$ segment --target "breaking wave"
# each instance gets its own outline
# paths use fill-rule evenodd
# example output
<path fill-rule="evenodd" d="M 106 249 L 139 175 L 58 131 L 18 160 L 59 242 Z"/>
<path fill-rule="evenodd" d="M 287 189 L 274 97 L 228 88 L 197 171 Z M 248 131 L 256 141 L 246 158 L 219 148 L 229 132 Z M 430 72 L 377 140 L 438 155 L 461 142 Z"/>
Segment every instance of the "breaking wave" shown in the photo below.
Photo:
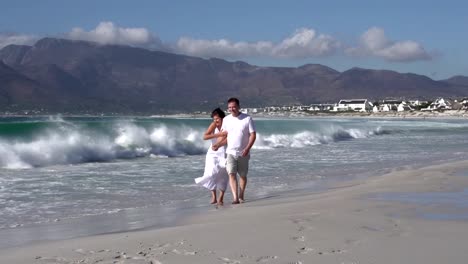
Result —
<path fill-rule="evenodd" d="M 305 131 L 290 135 L 286 134 L 274 134 L 266 136 L 259 134 L 255 143 L 255 147 L 263 149 L 280 148 L 286 147 L 299 148 L 316 145 L 355 139 L 366 138 L 376 135 L 390 134 L 390 131 L 384 130 L 380 127 L 372 130 L 350 128 L 348 129 L 332 126 L 331 126 L 319 131 Z"/>
<path fill-rule="evenodd" d="M 173 157 L 204 154 L 210 143 L 201 139 L 204 131 L 204 127 L 179 124 L 175 125 L 169 125 L 161 123 L 139 123 L 130 121 L 115 120 L 107 123 L 101 120 L 91 124 L 65 121 L 58 116 L 36 124 L 26 123 L 5 123 L 1 124 L 3 131 L 11 131 L 0 136 L 0 168 L 17 169 L 39 167 L 61 164 L 75 164 L 91 162 L 104 162 L 119 159 L 131 159 L 141 157 Z M 289 134 L 278 134 L 273 131 L 259 131 L 254 149 L 293 148 L 299 148 L 367 137 L 389 133 L 379 127 L 372 130 L 350 128 L 346 129 L 336 126 L 327 126 L 315 131 L 294 132 Z M 11 136 L 20 134 L 24 134 L 19 136 Z"/>
<path fill-rule="evenodd" d="M 74 125 L 65 124 L 55 129 L 50 129 L 43 131 L 38 135 L 29 140 L 0 140 L 0 167 L 13 169 L 39 167 L 60 164 L 73 164 L 89 162 L 103 162 L 118 159 L 128 159 L 147 156 L 170 157 L 201 154 L 205 152 L 209 144 L 201 140 L 203 132 L 184 127 L 176 128 L 171 128 L 161 125 L 148 129 L 129 123 L 115 125 L 109 133 L 79 129 Z"/>

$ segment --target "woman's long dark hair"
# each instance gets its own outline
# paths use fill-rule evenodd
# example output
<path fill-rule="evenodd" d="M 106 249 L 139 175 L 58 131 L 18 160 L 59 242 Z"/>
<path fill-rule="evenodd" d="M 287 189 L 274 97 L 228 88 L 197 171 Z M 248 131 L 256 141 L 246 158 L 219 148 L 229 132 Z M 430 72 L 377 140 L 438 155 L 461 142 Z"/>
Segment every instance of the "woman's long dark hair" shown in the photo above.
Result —
<path fill-rule="evenodd" d="M 211 114 L 211 118 L 215 117 L 213 116 L 218 116 L 222 119 L 226 116 L 224 111 L 219 108 L 217 108 L 213 110 Z"/>

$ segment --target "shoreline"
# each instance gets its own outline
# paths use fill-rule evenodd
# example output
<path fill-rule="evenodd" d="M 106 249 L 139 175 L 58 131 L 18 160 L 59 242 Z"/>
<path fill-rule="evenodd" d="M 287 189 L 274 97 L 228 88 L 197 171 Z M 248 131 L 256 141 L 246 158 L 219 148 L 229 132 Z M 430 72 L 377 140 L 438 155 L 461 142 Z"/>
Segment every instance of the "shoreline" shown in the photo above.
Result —
<path fill-rule="evenodd" d="M 383 119 L 387 118 L 392 119 L 428 119 L 432 120 L 441 119 L 468 119 L 468 111 L 446 111 L 444 112 L 387 112 L 371 113 L 349 112 L 341 112 L 343 113 L 335 112 L 331 113 L 321 112 L 312 113 L 298 112 L 280 112 L 258 113 L 247 113 L 254 118 L 276 119 L 287 118 L 368 118 Z M 148 117 L 157 118 L 192 118 L 209 119 L 209 113 L 203 114 L 187 114 L 165 115 L 153 115 Z"/>
<path fill-rule="evenodd" d="M 7 263 L 211 263 L 426 263 L 460 263 L 468 257 L 465 242 L 468 235 L 468 218 L 460 218 L 436 220 L 425 217 L 425 213 L 460 213 L 456 206 L 436 198 L 421 203 L 403 200 L 410 194 L 438 194 L 449 193 L 462 195 L 463 191 L 468 188 L 468 161 L 459 161 L 413 169 L 397 169 L 385 175 L 342 182 L 324 192 L 314 193 L 300 193 L 251 201 L 238 206 L 227 205 L 218 209 L 214 207 L 201 208 L 199 213 L 182 220 L 176 226 L 164 228 L 91 236 L 67 240 L 47 242 L 0 250 L 0 261 Z M 392 201 L 391 197 L 404 197 Z"/>
<path fill-rule="evenodd" d="M 451 111 L 439 112 L 423 112 L 419 111 L 417 112 L 381 112 L 375 113 L 347 112 L 334 112 L 324 113 L 326 112 L 308 113 L 295 112 L 285 113 L 270 113 L 253 114 L 254 118 L 256 116 L 266 117 L 273 116 L 296 117 L 318 117 L 341 118 L 345 117 L 356 118 L 413 118 L 417 119 L 432 118 L 462 118 L 460 119 L 468 118 L 468 111 L 461 111 L 449 110 Z"/>
<path fill-rule="evenodd" d="M 452 118 L 463 119 L 468 118 L 468 110 L 446 110 L 441 112 L 433 111 L 393 112 L 395 111 L 387 112 L 379 112 L 375 113 L 371 112 L 289 112 L 285 111 L 271 112 L 253 113 L 249 112 L 248 114 L 254 117 L 267 118 L 316 118 L 342 118 L 346 117 L 353 118 L 408 118 L 423 119 L 428 118 L 432 119 L 441 118 Z M 54 117 L 67 117 L 78 118 L 82 117 L 97 118 L 102 117 L 106 118 L 113 117 L 144 118 L 192 118 L 209 119 L 210 113 L 206 112 L 207 113 L 191 113 L 169 114 L 157 114 L 135 115 L 98 115 L 100 114 L 92 115 L 59 114 L 41 115 L 0 115 L 0 118 L 15 118 Z"/>

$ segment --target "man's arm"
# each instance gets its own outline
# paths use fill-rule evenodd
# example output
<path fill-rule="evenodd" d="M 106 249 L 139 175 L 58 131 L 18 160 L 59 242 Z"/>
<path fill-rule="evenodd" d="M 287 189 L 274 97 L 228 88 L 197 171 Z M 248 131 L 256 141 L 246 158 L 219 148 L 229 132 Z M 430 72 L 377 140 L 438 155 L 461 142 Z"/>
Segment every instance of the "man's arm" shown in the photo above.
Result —
<path fill-rule="evenodd" d="M 250 133 L 249 138 L 249 142 L 246 148 L 244 150 L 243 149 L 242 156 L 246 157 L 245 156 L 249 155 L 250 150 L 254 143 L 256 139 L 256 132 L 254 131 Z"/>

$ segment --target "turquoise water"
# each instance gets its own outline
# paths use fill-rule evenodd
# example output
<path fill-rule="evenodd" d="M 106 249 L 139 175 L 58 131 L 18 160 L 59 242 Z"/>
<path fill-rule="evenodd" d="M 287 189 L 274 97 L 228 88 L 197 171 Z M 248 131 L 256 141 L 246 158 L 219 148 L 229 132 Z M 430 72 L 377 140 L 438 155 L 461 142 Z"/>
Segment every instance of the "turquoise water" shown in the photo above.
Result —
<path fill-rule="evenodd" d="M 152 217 L 168 215 L 168 209 L 205 207 L 208 197 L 208 192 L 194 184 L 193 179 L 203 174 L 204 155 L 210 143 L 202 140 L 203 133 L 211 121 L 206 119 L 114 117 L 110 118 L 78 117 L 74 118 L 52 117 L 36 118 L 0 118 L 0 233 L 22 232 L 33 226 L 39 226 L 71 219 L 81 219 L 92 216 L 115 216 L 122 220 L 122 214 L 138 211 L 140 215 L 145 215 L 150 207 Z M 255 118 L 258 136 L 252 152 L 247 199 L 254 200 L 276 195 L 286 191 L 301 189 L 318 190 L 325 187 L 327 182 L 358 177 L 371 177 L 401 166 L 420 166 L 447 161 L 467 159 L 466 148 L 468 144 L 468 123 L 464 120 L 441 120 L 377 119 L 351 118 L 263 119 Z M 115 226 L 110 230 L 92 228 L 92 223 L 86 223 L 93 233 L 116 231 L 150 226 L 155 223 L 144 219 L 140 224 Z M 29 237 L 17 243 L 27 243 Z"/>

